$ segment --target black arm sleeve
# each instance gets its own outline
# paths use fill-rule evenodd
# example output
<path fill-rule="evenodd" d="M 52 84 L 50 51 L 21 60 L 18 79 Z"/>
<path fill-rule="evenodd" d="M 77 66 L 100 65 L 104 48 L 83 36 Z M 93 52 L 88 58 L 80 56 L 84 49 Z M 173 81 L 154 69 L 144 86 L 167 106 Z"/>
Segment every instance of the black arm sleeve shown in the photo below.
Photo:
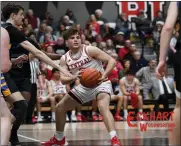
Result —
<path fill-rule="evenodd" d="M 10 39 L 11 44 L 19 44 L 27 40 L 27 39 L 23 32 L 19 31 L 16 27 L 12 26 L 9 26 L 5 29 L 8 31 L 10 38 Z"/>

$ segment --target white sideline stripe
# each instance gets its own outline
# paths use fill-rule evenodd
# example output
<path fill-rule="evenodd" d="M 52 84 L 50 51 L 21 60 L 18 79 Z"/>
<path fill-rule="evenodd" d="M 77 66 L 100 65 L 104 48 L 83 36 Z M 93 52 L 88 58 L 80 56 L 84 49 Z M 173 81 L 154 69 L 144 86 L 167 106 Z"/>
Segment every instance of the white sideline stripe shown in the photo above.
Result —
<path fill-rule="evenodd" d="M 28 139 L 34 141 L 39 142 L 41 141 L 28 137 L 18 134 L 18 136 L 23 138 Z"/>

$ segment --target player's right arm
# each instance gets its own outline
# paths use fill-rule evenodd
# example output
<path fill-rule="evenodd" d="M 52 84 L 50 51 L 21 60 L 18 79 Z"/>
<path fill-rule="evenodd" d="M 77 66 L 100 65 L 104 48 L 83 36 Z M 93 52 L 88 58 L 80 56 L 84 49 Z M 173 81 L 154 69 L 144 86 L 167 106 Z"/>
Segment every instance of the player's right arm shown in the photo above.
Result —
<path fill-rule="evenodd" d="M 4 72 L 8 72 L 10 70 L 11 66 L 11 64 L 9 54 L 9 49 L 10 45 L 9 47 L 10 44 L 9 39 L 9 35 L 7 31 L 3 28 L 1 26 L 1 71 Z"/>
<path fill-rule="evenodd" d="M 76 81 L 77 80 L 77 76 L 76 75 L 74 76 L 65 76 L 64 74 L 60 73 L 60 77 L 62 84 L 67 85 L 65 84 L 70 84 Z M 63 57 L 60 59 L 60 65 L 64 70 L 68 72 L 68 68 L 66 63 Z"/>
<path fill-rule="evenodd" d="M 123 94 L 127 96 L 130 96 L 130 93 L 127 92 L 124 84 L 124 80 L 121 79 L 120 82 L 120 88 Z"/>
<path fill-rule="evenodd" d="M 69 72 L 65 71 L 62 67 L 58 65 L 54 62 L 45 54 L 41 51 L 36 48 L 33 44 L 28 41 L 24 34 L 15 27 L 14 26 L 10 26 L 5 29 L 9 32 L 7 33 L 9 33 L 11 42 L 14 43 L 21 45 L 23 48 L 27 50 L 34 55 L 34 56 L 42 61 L 43 61 L 49 65 L 57 69 L 62 73 L 65 75 L 72 76 Z"/>

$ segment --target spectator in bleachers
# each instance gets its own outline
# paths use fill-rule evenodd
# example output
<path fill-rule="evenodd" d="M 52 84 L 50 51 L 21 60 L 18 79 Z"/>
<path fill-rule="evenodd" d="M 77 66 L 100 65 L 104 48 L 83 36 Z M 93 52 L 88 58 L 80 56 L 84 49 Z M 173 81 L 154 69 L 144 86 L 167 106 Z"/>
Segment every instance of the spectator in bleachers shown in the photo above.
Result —
<path fill-rule="evenodd" d="M 32 9 L 29 9 L 27 13 L 26 18 L 28 19 L 28 23 L 31 24 L 33 29 L 35 29 L 39 27 L 40 23 L 40 22 L 39 18 L 35 16 Z"/>
<path fill-rule="evenodd" d="M 60 23 L 59 23 L 56 33 L 56 37 L 58 38 L 64 35 L 61 34 L 66 30 L 64 25 Z"/>
<path fill-rule="evenodd" d="M 176 51 L 175 47 L 177 43 L 177 39 L 179 38 L 179 34 L 178 31 L 174 30 L 173 34 L 173 38 L 172 36 L 170 43 L 170 49 L 174 52 L 172 53 L 176 53 Z"/>
<path fill-rule="evenodd" d="M 130 40 L 126 40 L 125 42 L 125 46 L 119 49 L 119 53 L 118 53 L 120 61 L 121 60 L 123 60 L 126 54 L 128 54 L 131 47 L 131 41 Z"/>
<path fill-rule="evenodd" d="M 138 71 L 143 67 L 147 66 L 148 65 L 148 61 L 143 58 L 145 57 L 141 57 L 141 53 L 138 51 L 134 51 L 133 54 L 133 60 L 131 60 L 131 69 L 135 75 L 137 71 Z"/>
<path fill-rule="evenodd" d="M 162 21 L 157 21 L 156 24 L 155 28 L 152 34 L 153 38 L 154 45 L 154 49 L 156 52 L 157 56 L 159 56 L 159 48 L 160 44 L 159 46 L 160 42 L 160 37 L 163 25 L 164 25 L 164 22 Z"/>
<path fill-rule="evenodd" d="M 115 31 L 114 29 L 110 27 L 108 23 L 107 23 L 105 24 L 104 25 L 104 26 L 102 30 L 101 29 L 101 34 L 103 38 L 104 42 L 105 41 L 109 39 L 113 39 L 112 40 L 114 39 Z"/>
<path fill-rule="evenodd" d="M 53 23 L 54 21 L 54 19 L 51 13 L 50 12 L 46 12 L 44 16 L 44 18 L 42 22 L 44 22 L 49 26 L 53 27 L 55 23 Z"/>
<path fill-rule="evenodd" d="M 110 50 L 112 53 L 116 53 L 116 51 L 112 40 L 110 39 L 109 39 L 106 41 L 107 51 Z M 102 42 L 101 41 L 101 43 L 102 43 Z"/>
<path fill-rule="evenodd" d="M 77 20 L 72 10 L 68 8 L 65 15 L 67 15 L 69 17 L 70 21 L 70 23 L 75 24 L 77 23 Z"/>
<path fill-rule="evenodd" d="M 83 34 L 83 31 L 80 24 L 76 24 L 76 27 L 78 31 L 78 33 Z"/>
<path fill-rule="evenodd" d="M 85 29 L 85 33 L 86 39 L 87 40 L 91 42 L 94 42 L 96 37 L 97 34 L 98 36 L 98 34 L 94 29 L 90 23 L 87 24 L 87 29 Z"/>
<path fill-rule="evenodd" d="M 99 46 L 97 47 L 99 48 L 105 52 L 107 51 L 107 46 L 106 42 L 101 42 Z"/>
<path fill-rule="evenodd" d="M 53 95 L 51 101 L 51 106 L 52 112 L 54 112 L 56 103 L 60 101 L 65 95 L 65 94 L 69 92 L 70 88 L 70 86 L 68 85 L 64 85 L 61 83 L 60 76 L 60 71 L 54 68 L 53 70 L 52 68 L 52 79 L 50 81 L 53 91 Z M 68 121 L 68 116 L 66 118 Z M 51 114 L 54 115 L 54 113 Z M 54 120 L 56 119 L 51 119 Z"/>
<path fill-rule="evenodd" d="M 95 11 L 95 16 L 97 20 L 97 21 L 101 26 L 106 23 L 108 22 L 107 19 L 102 16 L 103 12 L 102 10 L 98 9 L 96 10 Z"/>
<path fill-rule="evenodd" d="M 114 44 L 116 47 L 116 52 L 118 53 L 120 48 L 123 46 L 124 46 L 125 41 L 124 36 L 124 32 L 120 31 L 119 31 L 116 35 L 115 39 Z"/>
<path fill-rule="evenodd" d="M 121 91 L 123 94 L 124 100 L 123 98 L 124 102 L 124 118 L 127 119 L 128 112 L 127 109 L 128 104 L 128 100 L 131 100 L 131 104 L 133 108 L 138 108 L 140 113 L 141 111 L 142 113 L 143 104 L 142 97 L 140 93 L 140 84 L 139 80 L 135 77 L 133 72 L 130 70 L 126 72 L 126 76 L 121 79 L 120 81 L 120 85 Z M 132 100 L 133 97 L 134 99 L 136 95 L 137 100 L 136 102 Z"/>
<path fill-rule="evenodd" d="M 73 24 L 73 22 L 72 24 L 69 18 L 70 17 L 66 15 L 64 16 L 63 17 L 61 23 L 63 24 L 66 30 L 70 28 Z"/>
<path fill-rule="evenodd" d="M 116 31 L 119 32 L 119 31 L 124 32 L 126 40 L 127 39 L 129 38 L 129 34 L 131 27 L 131 25 L 127 18 L 126 13 L 122 13 L 118 15 L 118 17 L 115 22 L 116 22 Z"/>
<path fill-rule="evenodd" d="M 124 66 L 123 70 L 120 70 L 119 73 L 119 79 L 123 79 L 121 78 L 125 77 L 127 71 L 130 70 L 131 63 L 130 60 L 124 60 L 123 63 L 123 68 Z"/>
<path fill-rule="evenodd" d="M 158 80 L 155 75 L 155 71 L 157 63 L 158 62 L 154 59 L 151 59 L 149 62 L 149 66 L 144 67 L 139 70 L 136 74 L 136 77 L 141 81 L 143 89 L 143 96 L 145 100 L 151 99 L 150 98 L 149 94 L 151 90 L 154 99 L 158 99 L 159 94 L 156 94 L 159 92 L 156 90 L 160 90 L 157 88 L 158 89 L 153 88 L 153 82 L 157 82 Z"/>
<path fill-rule="evenodd" d="M 55 53 L 63 55 L 64 54 L 68 51 L 68 50 L 64 42 L 64 38 L 63 37 L 59 37 L 57 40 L 56 44 L 53 46 Z"/>
<path fill-rule="evenodd" d="M 24 18 L 23 23 L 23 28 L 27 27 L 29 23 L 28 24 L 28 19 L 26 18 Z"/>
<path fill-rule="evenodd" d="M 39 40 L 41 36 L 45 35 L 47 26 L 48 25 L 44 22 L 43 21 L 40 25 L 39 29 L 35 32 L 37 32 L 36 35 L 37 33 L 37 37 L 36 37 L 38 41 L 39 41 Z"/>
<path fill-rule="evenodd" d="M 159 94 L 158 92 L 159 96 L 158 99 L 155 99 L 158 101 L 154 108 L 155 110 L 159 110 L 159 104 L 163 104 L 164 108 L 167 109 L 169 108 L 168 100 L 171 99 L 173 100 L 171 101 L 175 101 L 175 96 L 176 98 L 175 93 L 174 84 L 174 80 L 172 76 L 168 76 L 168 70 L 167 68 L 164 78 L 163 76 L 163 80 L 158 80 L 158 82 L 153 82 L 153 87 L 159 89 Z"/>
<path fill-rule="evenodd" d="M 136 28 L 141 38 L 145 38 L 146 33 L 147 34 L 151 34 L 152 30 L 152 28 L 150 28 L 151 22 L 146 16 L 144 10 L 140 10 L 138 16 L 135 20 Z"/>
<path fill-rule="evenodd" d="M 51 41 L 56 41 L 57 39 L 58 38 L 54 35 L 53 34 L 53 30 L 51 26 L 47 26 L 46 29 L 45 35 L 42 35 L 40 38 L 39 42 L 43 44 L 43 43 L 47 43 L 47 40 L 49 43 L 49 41 L 53 42 Z M 48 38 L 47 39 L 47 37 L 48 37 Z"/>
<path fill-rule="evenodd" d="M 127 53 L 123 59 L 124 60 L 133 60 L 134 58 L 133 59 L 133 54 L 137 49 L 136 50 L 136 45 L 134 44 L 130 44 L 132 45 L 128 48 L 129 50 L 129 52 Z"/>
<path fill-rule="evenodd" d="M 92 28 L 92 30 L 96 32 L 98 34 L 100 34 L 100 26 L 97 22 L 96 18 L 94 14 L 93 14 L 91 15 L 90 16 L 90 17 L 86 25 L 86 29 L 88 29 L 89 25 L 90 24 Z"/>
<path fill-rule="evenodd" d="M 49 53 L 54 53 L 54 51 L 53 46 L 49 45 L 47 45 L 47 47 L 45 49 L 46 52 Z"/>
<path fill-rule="evenodd" d="M 52 114 L 52 121 L 55 121 L 55 103 L 53 97 L 53 92 L 52 87 L 49 81 L 47 80 L 46 79 L 46 72 L 42 72 L 41 77 L 42 75 L 43 90 L 40 90 L 39 88 L 39 93 L 37 99 L 37 107 L 38 117 L 37 122 L 39 122 L 43 121 L 42 117 L 41 116 L 41 103 L 46 103 L 44 102 L 50 101 L 52 109 L 51 108 Z"/>
<path fill-rule="evenodd" d="M 165 20 L 163 16 L 163 14 L 160 10 L 159 12 L 158 10 L 157 15 L 154 19 L 152 23 L 153 27 L 155 27 L 157 22 L 160 21 L 165 22 Z"/>

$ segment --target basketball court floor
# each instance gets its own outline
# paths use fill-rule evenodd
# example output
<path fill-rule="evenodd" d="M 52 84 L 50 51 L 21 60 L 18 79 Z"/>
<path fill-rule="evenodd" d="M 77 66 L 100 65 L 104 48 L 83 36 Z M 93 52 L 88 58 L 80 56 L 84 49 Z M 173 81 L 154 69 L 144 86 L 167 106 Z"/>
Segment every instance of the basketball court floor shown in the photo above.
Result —
<path fill-rule="evenodd" d="M 109 136 L 107 132 L 103 122 L 84 122 L 80 123 L 67 123 L 65 128 L 65 132 L 69 145 L 70 146 L 110 146 Z M 122 146 L 168 146 L 168 132 L 166 128 L 150 128 L 145 132 L 140 132 L 140 131 L 139 127 L 133 128 L 128 127 L 127 122 L 123 121 L 125 122 L 115 122 L 117 133 L 118 131 L 118 136 L 121 142 Z M 55 131 L 55 123 L 49 123 L 47 124 L 23 125 L 21 127 L 18 134 L 22 146 L 37 146 L 41 145 L 39 141 L 46 141 L 50 139 L 53 135 Z M 157 121 L 157 123 L 161 122 L 162 121 Z"/>

